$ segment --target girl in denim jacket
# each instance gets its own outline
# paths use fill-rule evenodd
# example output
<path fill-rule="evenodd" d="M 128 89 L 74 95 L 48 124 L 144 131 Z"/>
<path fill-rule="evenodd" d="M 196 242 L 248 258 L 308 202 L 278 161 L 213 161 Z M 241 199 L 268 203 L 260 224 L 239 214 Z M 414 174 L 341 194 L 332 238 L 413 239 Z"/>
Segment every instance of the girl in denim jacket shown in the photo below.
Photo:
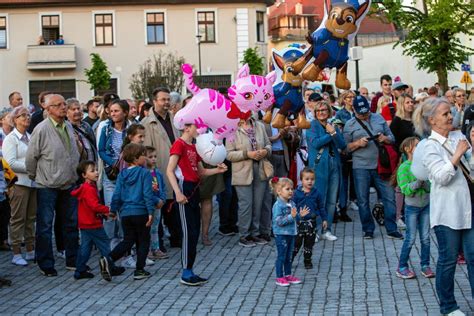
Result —
<path fill-rule="evenodd" d="M 303 281 L 291 274 L 291 270 L 292 256 L 296 234 L 297 234 L 296 223 L 296 218 L 298 215 L 303 217 L 310 213 L 308 207 L 301 208 L 299 214 L 294 203 L 290 200 L 293 195 L 293 182 L 287 178 L 279 178 L 275 177 L 269 182 L 273 192 L 278 197 L 272 209 L 272 226 L 275 237 L 275 243 L 277 247 L 277 257 L 275 265 L 276 275 L 276 284 L 280 286 L 288 286 L 291 284 L 298 284 Z"/>

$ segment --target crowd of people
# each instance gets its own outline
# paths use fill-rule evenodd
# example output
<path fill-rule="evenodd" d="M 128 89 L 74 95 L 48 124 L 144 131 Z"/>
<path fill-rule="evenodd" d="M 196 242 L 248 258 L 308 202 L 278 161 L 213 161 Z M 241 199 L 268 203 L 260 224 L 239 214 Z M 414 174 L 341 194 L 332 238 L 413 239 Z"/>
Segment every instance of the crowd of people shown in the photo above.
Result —
<path fill-rule="evenodd" d="M 193 273 L 199 240 L 205 246 L 213 245 L 208 231 L 212 220 L 214 198 L 219 204 L 219 233 L 224 236 L 238 235 L 238 244 L 244 248 L 268 244 L 274 238 L 277 251 L 276 284 L 283 287 L 302 282 L 291 273 L 292 264 L 302 247 L 305 268 L 312 269 L 313 245 L 321 239 L 337 243 L 335 226 L 339 222 L 352 222 L 347 210 L 359 211 L 364 240 L 374 239 L 375 222 L 384 226 L 388 238 L 404 240 L 396 275 L 406 280 L 417 275 L 409 266 L 408 259 L 418 230 L 421 242 L 421 274 L 428 278 L 436 277 L 436 286 L 442 314 L 461 313 L 454 298 L 454 274 L 456 263 L 467 263 L 470 273 L 474 267 L 474 231 L 471 227 L 474 158 L 472 154 L 474 137 L 474 87 L 468 97 L 463 89 L 456 87 L 444 92 L 435 86 L 414 94 L 411 86 L 384 74 L 380 79 L 381 92 L 370 94 L 364 86 L 356 91 L 343 91 L 338 98 L 325 92 L 312 89 L 304 89 L 305 115 L 311 126 L 306 130 L 299 130 L 289 123 L 285 128 L 277 129 L 263 122 L 263 113 L 256 113 L 241 121 L 233 142 L 226 142 L 227 160 L 215 167 L 202 162 L 193 143 L 199 133 L 192 123 L 179 131 L 173 124 L 173 116 L 192 99 L 163 88 L 154 89 L 152 100 L 124 100 L 112 92 L 83 104 L 75 98 L 68 99 L 47 90 L 39 95 L 39 108 L 33 112 L 31 107 L 25 107 L 20 93 L 14 92 L 9 96 L 10 106 L 2 112 L 0 190 L 0 249 L 12 253 L 11 263 L 25 267 L 34 261 L 45 277 L 57 276 L 56 260 L 65 260 L 65 269 L 74 271 L 75 280 L 95 277 L 87 264 L 94 243 L 100 253 L 100 274 L 107 281 L 131 268 L 137 281 L 151 276 L 145 267 L 168 257 L 168 247 L 181 247 L 182 274 L 179 282 L 193 286 L 205 284 L 208 280 Z M 436 274 L 430 267 L 430 228 L 434 229 L 438 241 L 439 253 Z M 372 211 L 369 204 L 371 193 L 376 194 L 377 202 Z M 11 282 L 1 278 L 3 286 Z M 474 275 L 469 274 L 472 288 Z"/>

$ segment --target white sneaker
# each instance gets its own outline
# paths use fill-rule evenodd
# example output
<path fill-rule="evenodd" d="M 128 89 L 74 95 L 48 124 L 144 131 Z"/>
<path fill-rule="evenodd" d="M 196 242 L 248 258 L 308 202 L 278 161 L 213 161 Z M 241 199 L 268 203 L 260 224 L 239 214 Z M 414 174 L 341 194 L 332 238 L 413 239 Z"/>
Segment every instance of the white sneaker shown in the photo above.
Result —
<path fill-rule="evenodd" d="M 463 316 L 466 314 L 462 312 L 462 311 L 458 309 L 448 314 L 445 315 L 452 316 Z"/>
<path fill-rule="evenodd" d="M 358 211 L 359 209 L 358 205 L 355 203 L 355 202 L 351 201 L 349 203 L 349 208 L 355 211 Z"/>
<path fill-rule="evenodd" d="M 25 257 L 25 258 L 27 261 L 31 261 L 35 259 L 35 252 L 34 250 L 32 251 L 26 252 Z"/>
<path fill-rule="evenodd" d="M 66 260 L 64 259 L 66 259 L 65 251 L 59 251 L 56 253 L 56 257 L 62 259 Z"/>
<path fill-rule="evenodd" d="M 396 222 L 397 225 L 400 230 L 406 230 L 406 225 L 403 221 L 402 219 L 398 219 Z"/>
<path fill-rule="evenodd" d="M 121 265 L 123 268 L 136 269 L 136 262 L 132 255 L 122 259 Z"/>
<path fill-rule="evenodd" d="M 325 232 L 327 233 L 322 234 L 321 238 L 329 241 L 336 241 L 338 238 L 335 236 L 329 231 Z"/>
<path fill-rule="evenodd" d="M 370 193 L 373 194 L 377 192 L 375 188 L 374 187 L 370 187 Z"/>
<path fill-rule="evenodd" d="M 17 254 L 13 256 L 12 260 L 12 264 L 14 264 L 20 266 L 27 266 L 28 264 L 26 260 L 24 259 L 23 258 L 21 254 Z"/>
<path fill-rule="evenodd" d="M 146 266 L 151 266 L 155 264 L 156 263 L 152 260 L 148 258 L 146 258 Z"/>
<path fill-rule="evenodd" d="M 320 236 L 316 233 L 315 239 L 315 243 L 318 243 L 320 239 Z"/>

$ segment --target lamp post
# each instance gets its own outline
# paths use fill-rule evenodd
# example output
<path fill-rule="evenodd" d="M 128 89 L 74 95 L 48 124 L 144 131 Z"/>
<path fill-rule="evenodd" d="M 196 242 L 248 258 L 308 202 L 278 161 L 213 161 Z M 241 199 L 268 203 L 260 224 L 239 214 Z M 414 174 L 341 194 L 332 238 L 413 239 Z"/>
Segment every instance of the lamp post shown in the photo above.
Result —
<path fill-rule="evenodd" d="M 199 34 L 197 35 L 196 36 L 198 43 L 198 55 L 199 71 L 199 76 L 201 77 L 202 74 L 201 69 L 201 41 L 202 35 Z"/>
<path fill-rule="evenodd" d="M 359 59 L 357 59 L 355 60 L 356 82 L 356 90 L 358 90 L 360 86 L 359 68 Z M 358 39 L 357 34 L 356 34 L 354 39 L 356 48 L 358 45 Z"/>

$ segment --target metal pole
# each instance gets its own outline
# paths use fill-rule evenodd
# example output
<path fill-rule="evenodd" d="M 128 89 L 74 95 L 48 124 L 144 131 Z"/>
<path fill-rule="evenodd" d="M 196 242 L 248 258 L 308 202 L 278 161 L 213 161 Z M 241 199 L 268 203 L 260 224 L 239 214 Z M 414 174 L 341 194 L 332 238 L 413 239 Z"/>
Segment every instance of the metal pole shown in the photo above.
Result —
<path fill-rule="evenodd" d="M 359 59 L 355 60 L 355 64 L 356 78 L 356 90 L 358 90 L 360 86 L 359 69 Z M 358 38 L 356 34 L 354 41 L 355 39 L 355 46 L 358 46 Z"/>
<path fill-rule="evenodd" d="M 199 67 L 199 75 L 201 78 L 202 73 L 201 68 L 201 35 L 196 36 L 198 37 L 198 51 Z"/>

